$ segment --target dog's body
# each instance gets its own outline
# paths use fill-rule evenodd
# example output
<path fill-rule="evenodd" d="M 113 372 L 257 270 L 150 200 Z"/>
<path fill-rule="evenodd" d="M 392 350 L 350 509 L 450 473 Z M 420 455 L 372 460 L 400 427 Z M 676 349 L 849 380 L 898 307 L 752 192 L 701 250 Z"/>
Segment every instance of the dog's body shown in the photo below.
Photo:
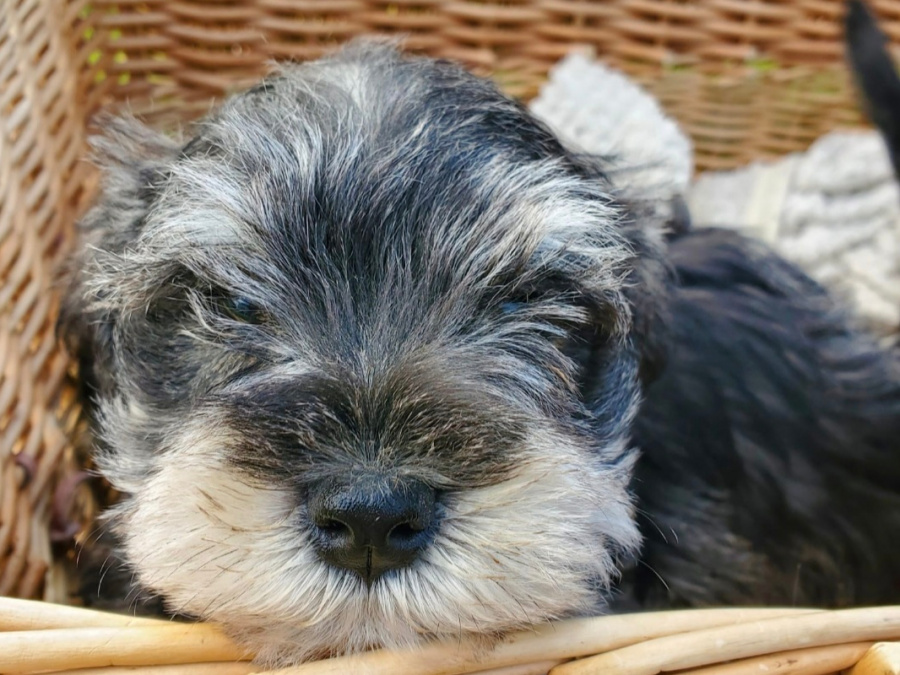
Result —
<path fill-rule="evenodd" d="M 627 572 L 618 601 L 622 607 L 666 607 L 771 603 L 836 607 L 900 602 L 900 444 L 900 375 L 897 351 L 880 348 L 870 337 L 860 334 L 826 291 L 763 246 L 728 231 L 712 229 L 674 235 L 668 254 L 676 274 L 672 290 L 668 365 L 660 379 L 649 386 L 634 428 L 634 443 L 643 451 L 633 481 L 644 543 L 640 561 Z M 866 110 L 882 134 L 896 170 L 900 164 L 900 80 L 873 15 L 861 0 L 850 0 L 845 18 L 847 56 Z"/>
<path fill-rule="evenodd" d="M 736 234 L 680 233 L 669 243 L 674 275 L 667 262 L 662 230 L 638 204 L 622 204 L 597 163 L 570 153 L 521 107 L 452 65 L 400 56 L 390 48 L 358 46 L 322 62 L 285 71 L 229 102 L 184 147 L 131 124 L 115 126 L 100 151 L 108 174 L 104 196 L 84 220 L 86 245 L 75 268 L 62 324 L 71 348 L 81 359 L 96 408 L 100 468 L 127 497 L 112 516 L 125 560 L 139 586 L 164 600 L 167 610 L 219 621 L 268 661 L 288 662 L 332 652 L 466 634 L 495 635 L 532 622 L 599 610 L 619 567 L 632 565 L 617 599 L 625 606 L 696 605 L 722 602 L 837 605 L 897 599 L 900 480 L 900 375 L 895 359 L 849 329 L 820 287 Z M 642 387 L 648 397 L 635 424 Z M 638 523 L 647 542 L 640 559 Z"/>
<path fill-rule="evenodd" d="M 644 542 L 640 563 L 625 576 L 621 601 L 626 606 L 659 607 L 766 604 L 834 607 L 900 602 L 900 465 L 897 439 L 900 432 L 900 364 L 896 355 L 855 331 L 824 290 L 765 247 L 729 231 L 710 229 L 677 236 L 669 251 L 677 277 L 671 297 L 670 348 L 667 369 L 648 389 L 635 425 L 634 444 L 642 450 L 634 481 Z"/>

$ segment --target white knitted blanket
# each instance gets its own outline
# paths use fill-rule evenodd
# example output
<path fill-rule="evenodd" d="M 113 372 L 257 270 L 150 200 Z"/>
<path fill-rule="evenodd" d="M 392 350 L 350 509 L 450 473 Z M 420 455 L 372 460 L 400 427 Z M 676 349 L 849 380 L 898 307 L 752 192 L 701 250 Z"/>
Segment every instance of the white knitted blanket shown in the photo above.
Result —
<path fill-rule="evenodd" d="M 882 138 L 876 132 L 834 133 L 825 136 L 806 152 L 771 163 L 757 163 L 736 171 L 703 173 L 692 182 L 692 150 L 689 140 L 649 94 L 621 74 L 584 55 L 574 53 L 559 62 L 531 108 L 572 148 L 613 157 L 630 169 L 618 171 L 613 180 L 628 194 L 640 195 L 665 205 L 670 197 L 681 194 L 688 200 L 695 227 L 714 225 L 734 228 L 761 238 L 849 303 L 867 327 L 885 336 L 896 332 L 900 321 L 900 195 Z"/>
<path fill-rule="evenodd" d="M 659 209 L 668 209 L 671 196 L 686 195 L 693 171 L 693 156 L 691 143 L 675 122 L 666 116 L 654 98 L 623 75 L 582 54 L 571 54 L 557 64 L 537 98 L 531 104 L 532 112 L 550 126 L 567 147 L 583 152 L 614 158 L 617 169 L 613 178 L 616 185 L 626 194 L 656 204 Z"/>
<path fill-rule="evenodd" d="M 775 163 L 757 164 L 736 171 L 701 174 L 690 191 L 689 203 L 696 225 L 728 225 L 758 236 L 772 244 L 776 250 L 850 303 L 870 328 L 882 334 L 894 333 L 900 323 L 900 193 L 882 137 L 874 132 L 832 133 L 821 138 L 807 152 L 789 156 Z"/>

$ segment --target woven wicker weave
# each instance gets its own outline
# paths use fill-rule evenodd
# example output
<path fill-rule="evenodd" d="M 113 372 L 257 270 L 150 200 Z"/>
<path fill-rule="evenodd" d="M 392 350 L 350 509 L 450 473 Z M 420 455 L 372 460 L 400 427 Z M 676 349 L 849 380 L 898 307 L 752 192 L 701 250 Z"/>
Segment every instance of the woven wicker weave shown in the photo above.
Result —
<path fill-rule="evenodd" d="M 204 112 L 212 99 L 259 76 L 271 58 L 311 59 L 356 34 L 406 32 L 410 49 L 462 60 L 480 72 L 491 74 L 513 95 L 532 97 L 554 62 L 575 45 L 591 48 L 647 85 L 695 138 L 698 168 L 722 168 L 807 147 L 814 138 L 835 127 L 860 123 L 841 61 L 839 0 L 593 0 L 255 0 L 3 0 L 0 15 L 0 373 L 0 594 L 65 600 L 64 578 L 52 571 L 67 549 L 52 550 L 52 532 L 62 529 L 79 462 L 70 443 L 79 423 L 78 405 L 67 377 L 68 364 L 52 333 L 57 303 L 53 274 L 72 240 L 72 223 L 90 197 L 94 183 L 90 167 L 82 161 L 88 116 L 101 106 L 124 102 L 159 125 L 172 125 Z M 900 0 L 874 2 L 888 32 L 900 40 Z"/>

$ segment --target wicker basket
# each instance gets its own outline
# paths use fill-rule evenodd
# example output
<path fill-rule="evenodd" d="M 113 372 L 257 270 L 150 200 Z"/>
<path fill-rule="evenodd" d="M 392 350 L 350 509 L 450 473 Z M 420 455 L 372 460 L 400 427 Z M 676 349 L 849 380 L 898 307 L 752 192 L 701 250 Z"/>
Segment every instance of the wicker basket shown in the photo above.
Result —
<path fill-rule="evenodd" d="M 877 642 L 900 639 L 900 606 L 836 611 L 797 609 L 717 609 L 672 611 L 569 620 L 510 635 L 493 645 L 463 640 L 433 643 L 414 650 L 378 651 L 328 659 L 267 673 L 274 675 L 459 675 L 466 673 L 490 675 L 654 675 L 675 671 L 683 675 L 827 675 L 852 668 L 848 675 L 900 675 L 900 642 Z M 212 626 L 127 617 L 44 603 L 0 598 L 0 671 L 7 675 L 67 674 L 100 675 L 244 675 L 262 670 L 250 662 L 251 656 Z"/>
<path fill-rule="evenodd" d="M 96 177 L 83 159 L 89 118 L 101 107 L 125 103 L 152 122 L 169 127 L 206 111 L 211 100 L 258 77 L 272 58 L 311 59 L 356 34 L 406 32 L 410 49 L 460 60 L 497 79 L 509 93 L 527 98 L 535 94 L 551 66 L 576 44 L 591 49 L 645 84 L 695 139 L 698 169 L 724 168 L 805 148 L 813 139 L 836 127 L 861 124 L 843 65 L 839 26 L 840 0 L 466 0 L 2 0 L 0 16 L 0 374 L 0 595 L 68 601 L 66 574 L 76 532 L 83 536 L 94 509 L 90 491 L 79 489 L 84 459 L 76 453 L 74 440 L 83 425 L 68 361 L 53 335 L 57 304 L 53 273 L 71 245 L 74 222 L 92 196 Z M 888 33 L 900 40 L 900 0 L 877 0 L 873 3 Z"/>

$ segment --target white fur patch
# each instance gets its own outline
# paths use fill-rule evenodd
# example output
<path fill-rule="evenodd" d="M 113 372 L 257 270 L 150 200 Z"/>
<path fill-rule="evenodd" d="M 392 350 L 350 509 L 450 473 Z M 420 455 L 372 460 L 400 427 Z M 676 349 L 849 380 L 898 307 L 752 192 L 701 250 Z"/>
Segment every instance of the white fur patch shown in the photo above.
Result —
<path fill-rule="evenodd" d="M 222 426 L 194 421 L 174 447 L 159 457 L 156 470 L 120 509 L 120 529 L 126 536 L 126 553 L 142 585 L 166 597 L 170 608 L 216 621 L 258 653 L 259 660 L 270 664 L 295 662 L 328 653 L 354 651 L 369 647 L 413 645 L 424 637 L 493 634 L 565 615 L 598 609 L 597 583 L 608 583 L 615 571 L 610 549 L 632 549 L 639 542 L 626 489 L 628 466 L 609 471 L 594 455 L 573 447 L 562 437 L 547 431 L 533 433 L 515 477 L 493 486 L 444 496 L 445 511 L 435 541 L 412 566 L 382 577 L 369 592 L 360 578 L 322 563 L 310 545 L 299 495 L 253 482 L 225 463 L 225 451 L 232 440 Z"/>

